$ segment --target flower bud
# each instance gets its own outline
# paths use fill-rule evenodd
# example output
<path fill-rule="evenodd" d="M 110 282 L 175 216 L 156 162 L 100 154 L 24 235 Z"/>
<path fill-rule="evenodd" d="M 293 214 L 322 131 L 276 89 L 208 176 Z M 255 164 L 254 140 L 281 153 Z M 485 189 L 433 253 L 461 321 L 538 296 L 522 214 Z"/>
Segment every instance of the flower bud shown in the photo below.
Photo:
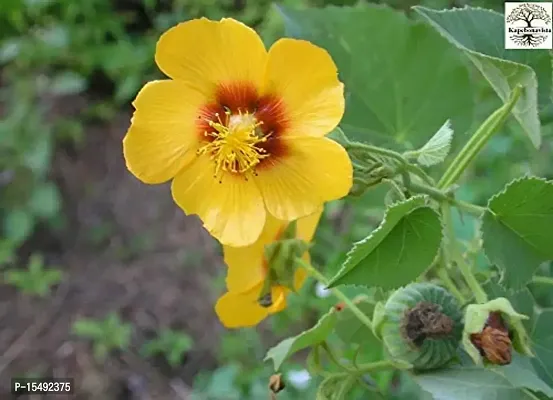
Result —
<path fill-rule="evenodd" d="M 275 374 L 270 377 L 268 386 L 272 393 L 278 393 L 281 391 L 285 388 L 285 384 L 282 378 L 282 374 Z"/>

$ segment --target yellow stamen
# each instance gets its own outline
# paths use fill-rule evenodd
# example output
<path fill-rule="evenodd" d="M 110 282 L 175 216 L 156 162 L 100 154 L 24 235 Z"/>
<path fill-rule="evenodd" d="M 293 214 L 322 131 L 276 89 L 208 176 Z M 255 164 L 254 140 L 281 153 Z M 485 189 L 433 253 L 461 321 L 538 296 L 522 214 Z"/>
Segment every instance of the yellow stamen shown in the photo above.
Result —
<path fill-rule="evenodd" d="M 232 114 L 229 110 L 225 114 L 225 122 L 221 121 L 219 114 L 215 114 L 217 121 L 208 121 L 209 126 L 213 128 L 214 132 L 204 132 L 204 136 L 211 136 L 214 138 L 211 142 L 204 145 L 198 150 L 197 154 L 211 153 L 211 159 L 215 161 L 215 173 L 216 177 L 221 171 L 236 173 L 244 173 L 252 169 L 263 159 L 269 156 L 266 151 L 258 146 L 261 143 L 266 142 L 269 135 L 260 135 L 257 129 L 262 123 L 257 121 L 252 114 L 244 113 Z"/>

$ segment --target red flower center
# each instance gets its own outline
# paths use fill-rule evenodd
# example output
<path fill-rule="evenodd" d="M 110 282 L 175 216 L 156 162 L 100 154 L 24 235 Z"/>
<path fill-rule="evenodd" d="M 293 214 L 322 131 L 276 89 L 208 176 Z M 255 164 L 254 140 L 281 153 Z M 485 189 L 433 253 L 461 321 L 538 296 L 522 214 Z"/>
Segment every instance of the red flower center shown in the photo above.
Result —
<path fill-rule="evenodd" d="M 281 138 L 289 124 L 285 114 L 284 106 L 278 97 L 273 95 L 260 95 L 253 85 L 246 83 L 221 84 L 217 90 L 213 101 L 202 108 L 198 119 L 198 132 L 204 145 L 198 150 L 198 154 L 208 153 L 215 164 L 215 177 L 224 171 L 236 174 L 255 173 L 255 169 L 264 166 L 266 160 L 283 155 L 286 149 Z"/>

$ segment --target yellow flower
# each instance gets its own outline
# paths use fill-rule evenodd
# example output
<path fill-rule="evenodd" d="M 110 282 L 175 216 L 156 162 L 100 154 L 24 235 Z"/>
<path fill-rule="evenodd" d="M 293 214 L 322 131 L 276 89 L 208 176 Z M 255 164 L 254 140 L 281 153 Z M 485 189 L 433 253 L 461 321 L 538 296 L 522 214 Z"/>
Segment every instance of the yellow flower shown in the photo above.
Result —
<path fill-rule="evenodd" d="M 336 66 L 326 51 L 306 41 L 287 39 L 278 40 L 268 52 L 254 30 L 232 19 L 213 21 L 203 18 L 182 23 L 166 31 L 158 41 L 155 58 L 160 69 L 172 79 L 149 82 L 141 90 L 133 103 L 135 111 L 123 145 L 127 168 L 140 180 L 149 184 L 158 184 L 172 179 L 172 194 L 176 203 L 188 214 L 198 214 L 208 231 L 224 245 L 247 246 L 257 240 L 269 215 L 281 220 L 290 221 L 312 214 L 325 202 L 346 196 L 352 184 L 352 165 L 344 149 L 324 136 L 337 126 L 344 112 L 343 84 L 338 80 Z"/>
<path fill-rule="evenodd" d="M 273 286 L 271 291 L 272 303 L 270 307 L 262 307 L 258 301 L 268 270 L 267 262 L 264 256 L 264 246 L 278 239 L 287 227 L 288 222 L 280 221 L 269 216 L 259 240 L 250 246 L 239 248 L 224 246 L 225 261 L 228 267 L 228 272 L 226 281 L 228 290 L 218 301 L 215 307 L 216 313 L 223 324 L 228 328 L 235 328 L 253 326 L 257 324 L 269 315 L 282 311 L 286 306 L 286 298 L 291 289 L 278 285 Z M 311 241 L 315 231 L 322 212 L 319 210 L 313 214 L 297 220 L 297 238 L 307 242 Z M 297 268 L 294 278 L 294 289 L 299 291 L 307 276 L 306 271 L 302 268 Z M 311 262 L 307 251 L 302 258 L 307 262 Z"/>

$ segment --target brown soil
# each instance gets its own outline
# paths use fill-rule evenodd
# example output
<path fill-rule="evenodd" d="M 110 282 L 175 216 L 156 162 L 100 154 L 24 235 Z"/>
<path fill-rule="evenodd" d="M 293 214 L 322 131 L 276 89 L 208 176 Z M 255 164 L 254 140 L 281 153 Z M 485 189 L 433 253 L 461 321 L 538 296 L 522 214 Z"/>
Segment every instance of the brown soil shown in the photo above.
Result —
<path fill-rule="evenodd" d="M 192 381 L 198 371 L 213 368 L 216 364 L 214 354 L 222 328 L 213 311 L 214 300 L 218 294 L 213 288 L 213 278 L 224 272 L 219 247 L 201 226 L 201 222 L 194 216 L 187 216 L 172 203 L 168 185 L 149 186 L 141 183 L 126 170 L 122 154 L 121 142 L 130 120 L 130 114 L 124 113 L 110 123 L 87 127 L 85 141 L 79 150 L 61 149 L 56 152 L 52 174 L 62 189 L 67 226 L 57 235 L 47 232 L 38 233 L 23 251 L 23 257 L 38 248 L 46 252 L 48 264 L 62 269 L 66 275 L 64 281 L 45 299 L 35 298 L 22 294 L 9 286 L 0 286 L 0 399 L 16 398 L 9 394 L 9 378 L 33 372 L 44 376 L 75 377 L 77 390 L 74 399 L 100 399 L 105 400 L 188 399 Z M 90 344 L 71 334 L 71 324 L 79 317 L 102 318 L 111 311 L 117 311 L 124 321 L 133 323 L 134 329 L 131 348 L 120 354 L 113 354 L 105 363 L 99 363 L 93 358 Z M 167 327 L 184 330 L 195 339 L 195 347 L 178 368 L 171 368 L 162 358 L 146 359 L 138 354 L 141 345 L 159 329 Z M 75 99 L 68 99 L 67 107 L 74 107 Z M 66 400 L 72 396 L 59 396 Z"/>

